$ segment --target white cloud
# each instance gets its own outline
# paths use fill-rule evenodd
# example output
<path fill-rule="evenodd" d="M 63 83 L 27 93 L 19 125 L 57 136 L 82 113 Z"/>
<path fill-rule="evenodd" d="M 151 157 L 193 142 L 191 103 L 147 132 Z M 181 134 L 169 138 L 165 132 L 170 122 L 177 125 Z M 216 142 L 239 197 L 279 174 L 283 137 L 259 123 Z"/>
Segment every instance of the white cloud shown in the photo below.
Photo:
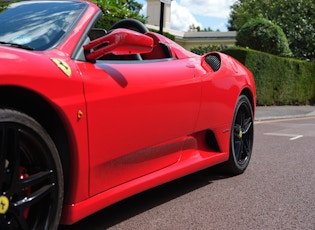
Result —
<path fill-rule="evenodd" d="M 197 15 L 212 17 L 222 18 L 226 18 L 229 16 L 230 8 L 230 6 L 237 0 L 180 0 L 179 4 L 184 7 L 188 8 L 192 14 Z"/>
<path fill-rule="evenodd" d="M 188 31 L 189 27 L 189 26 L 193 25 L 202 27 L 202 26 L 195 18 L 190 11 L 189 8 L 180 5 L 175 1 L 172 2 L 171 11 L 171 28 L 175 30 L 184 31 Z"/>
<path fill-rule="evenodd" d="M 142 9 L 140 10 L 139 14 L 142 15 L 147 16 L 147 3 L 143 3 Z"/>
<path fill-rule="evenodd" d="M 227 26 L 223 23 L 215 24 L 215 18 L 222 20 L 223 19 L 228 19 L 230 11 L 230 6 L 237 1 L 235 0 L 172 0 L 171 11 L 171 28 L 175 30 L 184 31 L 188 31 L 190 25 L 200 26 L 203 30 L 204 27 L 210 27 L 215 30 L 218 29 L 223 29 Z M 143 3 L 143 7 L 140 13 L 146 16 L 147 7 L 147 3 L 143 0 L 138 0 Z M 207 22 L 203 21 L 202 23 L 195 18 L 199 16 L 208 17 L 209 21 Z M 208 24 L 210 20 L 213 24 Z"/>

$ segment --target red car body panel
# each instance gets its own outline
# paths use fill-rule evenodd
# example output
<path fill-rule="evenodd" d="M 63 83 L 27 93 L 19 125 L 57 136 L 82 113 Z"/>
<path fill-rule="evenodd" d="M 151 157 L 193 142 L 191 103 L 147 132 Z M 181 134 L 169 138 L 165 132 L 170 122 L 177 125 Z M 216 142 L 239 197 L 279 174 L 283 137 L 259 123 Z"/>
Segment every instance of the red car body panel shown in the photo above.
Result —
<path fill-rule="evenodd" d="M 90 194 L 93 195 L 122 183 L 165 167 L 178 161 L 181 154 L 155 146 L 193 132 L 197 118 L 200 101 L 201 85 L 200 78 L 195 77 L 194 70 L 185 66 L 185 62 L 178 60 L 176 61 L 150 63 L 147 67 L 142 62 L 127 64 L 85 64 L 86 72 L 90 73 L 89 68 L 97 68 L 98 73 L 93 76 L 83 76 L 89 115 L 89 127 L 90 151 L 94 154 L 90 156 L 90 183 Z M 111 174 L 116 176 L 111 179 Z M 170 80 L 169 75 L 174 76 Z M 143 71 L 138 71 L 140 67 Z"/>
<path fill-rule="evenodd" d="M 87 122 L 86 117 L 78 120 L 77 116 L 78 110 L 82 110 L 86 115 L 86 104 L 84 96 L 84 92 L 82 78 L 77 71 L 73 71 L 73 75 L 69 78 L 52 62 L 49 56 L 58 57 L 68 61 L 70 59 L 63 56 L 56 55 L 54 51 L 49 52 L 48 54 L 40 52 L 30 52 L 14 48 L 0 47 L 0 62 L 6 68 L 1 68 L 1 87 L 7 87 L 9 86 L 22 88 L 33 92 L 41 96 L 50 104 L 54 107 L 60 116 L 68 132 L 68 137 L 71 142 L 71 153 L 72 169 L 71 173 L 73 173 L 71 184 L 72 188 L 71 201 L 84 200 L 88 195 L 88 175 L 89 170 L 88 161 L 89 157 L 88 152 Z M 73 70 L 77 69 L 74 62 L 67 61 Z M 73 175 L 78 175 L 76 172 L 80 172 L 79 177 Z"/>
<path fill-rule="evenodd" d="M 108 61 L 99 61 L 95 63 L 81 60 L 77 60 L 73 57 L 78 47 L 82 47 L 84 40 L 82 40 L 99 10 L 93 3 L 86 3 L 90 6 L 69 36 L 55 48 L 45 51 L 30 51 L 0 46 L 1 80 L 1 87 L 9 87 L 22 88 L 39 96 L 54 108 L 67 132 L 70 149 L 69 155 L 71 160 L 70 165 L 69 183 L 66 193 L 64 209 L 61 222 L 65 224 L 71 224 L 96 211 L 127 197 L 147 189 L 210 166 L 226 161 L 229 156 L 230 133 L 233 115 L 237 99 L 244 90 L 250 94 L 253 108 L 255 108 L 256 95 L 254 82 L 250 72 L 234 59 L 224 54 L 216 53 L 221 59 L 220 71 L 214 72 L 205 61 L 207 54 L 201 57 L 185 50 L 165 37 L 158 35 L 160 41 L 168 45 L 173 55 L 173 59 L 122 62 Z M 205 145 L 203 139 L 207 130 L 211 130 L 216 138 L 219 149 L 212 149 Z M 71 70 L 71 76 L 67 76 L 51 59 L 56 58 L 68 64 Z"/>

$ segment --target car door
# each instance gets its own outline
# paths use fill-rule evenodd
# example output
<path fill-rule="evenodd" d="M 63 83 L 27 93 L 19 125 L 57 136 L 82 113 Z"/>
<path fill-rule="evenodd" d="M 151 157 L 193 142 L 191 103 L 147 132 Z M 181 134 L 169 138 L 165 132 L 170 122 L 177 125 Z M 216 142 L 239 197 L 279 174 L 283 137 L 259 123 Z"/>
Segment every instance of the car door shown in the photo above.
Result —
<path fill-rule="evenodd" d="M 81 62 L 77 65 L 82 73 L 88 112 L 88 120 L 90 159 L 90 194 L 92 195 L 148 174 L 177 162 L 180 156 L 181 138 L 193 132 L 197 117 L 201 94 L 201 82 L 192 63 L 194 60 L 144 61 L 98 61 L 94 63 Z"/>

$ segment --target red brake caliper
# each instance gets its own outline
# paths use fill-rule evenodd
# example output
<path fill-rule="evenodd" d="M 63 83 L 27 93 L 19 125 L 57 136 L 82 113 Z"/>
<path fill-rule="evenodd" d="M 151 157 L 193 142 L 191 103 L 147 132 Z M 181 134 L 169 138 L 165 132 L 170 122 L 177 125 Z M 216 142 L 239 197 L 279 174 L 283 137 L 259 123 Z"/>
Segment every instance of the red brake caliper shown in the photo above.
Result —
<path fill-rule="evenodd" d="M 29 177 L 28 173 L 27 175 L 27 171 L 24 167 L 20 167 L 20 171 L 19 169 L 20 175 L 20 179 L 24 179 Z M 26 196 L 29 196 L 31 193 L 31 188 L 29 187 L 27 188 L 25 188 L 24 191 Z M 24 218 L 26 219 L 28 217 L 29 211 L 30 208 L 28 206 L 24 211 Z"/>

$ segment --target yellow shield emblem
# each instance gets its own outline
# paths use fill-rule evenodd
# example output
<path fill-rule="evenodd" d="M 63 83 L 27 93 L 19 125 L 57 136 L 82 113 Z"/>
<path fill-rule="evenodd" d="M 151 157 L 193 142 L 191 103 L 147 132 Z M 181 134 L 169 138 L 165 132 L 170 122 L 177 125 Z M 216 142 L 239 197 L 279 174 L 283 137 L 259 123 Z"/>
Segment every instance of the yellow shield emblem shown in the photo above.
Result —
<path fill-rule="evenodd" d="M 7 211 L 9 207 L 9 199 L 5 196 L 0 196 L 0 214 L 5 214 Z"/>
<path fill-rule="evenodd" d="M 69 65 L 64 61 L 60 59 L 54 58 L 51 59 L 58 67 L 59 68 L 69 77 L 71 76 L 71 69 Z"/>

